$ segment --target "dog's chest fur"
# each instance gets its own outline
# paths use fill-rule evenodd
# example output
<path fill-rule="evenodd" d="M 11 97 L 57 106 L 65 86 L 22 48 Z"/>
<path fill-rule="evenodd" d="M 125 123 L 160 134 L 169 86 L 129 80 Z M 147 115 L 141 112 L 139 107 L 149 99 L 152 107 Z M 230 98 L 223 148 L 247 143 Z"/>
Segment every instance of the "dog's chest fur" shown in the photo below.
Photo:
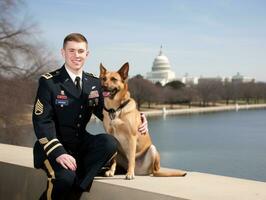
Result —
<path fill-rule="evenodd" d="M 104 110 L 103 115 L 104 113 L 104 118 L 103 123 L 104 121 L 104 127 L 107 132 L 115 137 L 119 142 L 123 150 L 127 149 L 128 147 L 129 138 L 136 137 L 137 127 L 139 126 L 140 122 L 140 116 L 139 112 L 135 109 L 136 107 L 134 100 L 131 100 L 124 108 L 117 112 L 116 111 L 115 118 L 111 119 L 107 111 Z"/>
<path fill-rule="evenodd" d="M 118 148 L 118 152 L 124 154 L 125 149 L 128 148 L 128 134 L 130 134 L 126 131 L 124 131 L 128 129 L 126 128 L 125 127 L 125 122 L 118 117 L 116 115 L 116 118 L 112 120 L 111 119 L 105 120 L 104 121 L 105 130 L 108 130 L 108 133 L 112 135 L 118 140 L 119 144 Z M 109 118 L 108 112 L 107 114 L 105 111 L 104 115 L 104 119 Z"/>

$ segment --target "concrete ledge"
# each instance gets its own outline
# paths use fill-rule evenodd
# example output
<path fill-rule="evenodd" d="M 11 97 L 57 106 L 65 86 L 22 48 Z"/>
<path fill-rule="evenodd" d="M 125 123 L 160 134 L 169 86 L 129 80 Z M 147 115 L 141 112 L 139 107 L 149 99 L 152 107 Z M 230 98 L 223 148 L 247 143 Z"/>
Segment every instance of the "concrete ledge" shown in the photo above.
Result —
<path fill-rule="evenodd" d="M 0 199 L 5 200 L 37 200 L 45 189 L 46 185 L 46 177 L 45 173 L 41 170 L 36 170 L 32 168 L 22 166 L 8 163 L 4 162 L 0 162 Z"/>
<path fill-rule="evenodd" d="M 125 198 L 120 199 L 166 199 L 185 200 L 183 199 L 196 200 L 262 200 L 266 199 L 266 183 L 262 182 L 248 180 L 201 173 L 193 172 L 189 172 L 187 176 L 183 178 L 170 177 L 172 178 L 139 176 L 133 181 L 122 180 L 123 177 L 116 177 L 112 179 L 97 179 L 94 186 L 99 186 L 99 193 L 102 192 L 105 185 L 99 183 L 112 184 L 114 189 L 119 189 L 120 192 L 112 194 L 113 189 L 109 186 L 107 192 L 113 196 L 108 195 L 107 198 L 102 197 L 98 199 L 119 199 L 118 196 L 112 197 L 118 194 Z M 105 195 L 103 192 L 100 194 Z M 148 194 L 144 197 L 145 194 Z"/>
<path fill-rule="evenodd" d="M 262 200 L 266 199 L 266 182 L 261 182 L 215 175 L 193 172 L 189 172 L 186 177 L 159 177 L 137 176 L 135 180 L 124 180 L 124 176 L 116 176 L 112 178 L 96 177 L 90 193 L 85 192 L 80 199 L 87 200 L 115 200 L 120 199 L 133 200 L 137 199 L 154 200 L 164 199 L 165 200 L 248 200 Z M 46 177 L 43 171 L 34 169 L 32 161 L 32 149 L 24 147 L 2 144 L 0 144 L 0 199 L 29 200 L 33 200 L 37 199 L 46 187 Z"/>

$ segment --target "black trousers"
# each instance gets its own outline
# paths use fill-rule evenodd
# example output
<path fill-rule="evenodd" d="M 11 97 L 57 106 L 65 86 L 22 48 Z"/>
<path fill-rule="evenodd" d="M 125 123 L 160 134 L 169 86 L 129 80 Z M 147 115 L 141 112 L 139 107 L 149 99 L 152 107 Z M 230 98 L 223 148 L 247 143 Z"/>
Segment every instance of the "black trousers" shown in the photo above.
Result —
<path fill-rule="evenodd" d="M 75 171 L 68 170 L 64 168 L 58 163 L 54 160 L 45 160 L 43 169 L 46 171 L 48 179 L 47 183 L 47 187 L 45 191 L 40 198 L 41 199 L 65 200 L 68 199 L 79 199 L 81 195 L 84 190 L 89 190 L 94 178 L 105 164 L 110 160 L 117 150 L 117 142 L 115 138 L 110 135 L 106 134 L 102 134 L 96 135 L 86 134 L 82 139 L 80 146 L 77 152 L 72 155 L 76 159 L 77 165 L 77 170 Z"/>

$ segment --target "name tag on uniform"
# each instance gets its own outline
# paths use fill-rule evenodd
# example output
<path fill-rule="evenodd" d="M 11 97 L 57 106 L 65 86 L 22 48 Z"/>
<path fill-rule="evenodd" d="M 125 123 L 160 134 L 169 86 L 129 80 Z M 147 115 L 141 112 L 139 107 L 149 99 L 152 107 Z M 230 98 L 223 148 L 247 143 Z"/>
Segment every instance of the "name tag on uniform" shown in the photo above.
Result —
<path fill-rule="evenodd" d="M 69 103 L 68 100 L 60 99 L 56 99 L 55 102 L 56 105 L 64 106 L 68 106 Z"/>

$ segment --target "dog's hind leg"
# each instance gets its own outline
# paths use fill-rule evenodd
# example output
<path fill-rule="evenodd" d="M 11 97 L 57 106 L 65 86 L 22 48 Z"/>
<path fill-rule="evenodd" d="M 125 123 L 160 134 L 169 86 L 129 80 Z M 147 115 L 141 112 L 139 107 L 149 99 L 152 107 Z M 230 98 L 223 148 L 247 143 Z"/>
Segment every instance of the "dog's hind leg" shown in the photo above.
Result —
<path fill-rule="evenodd" d="M 154 148 L 152 148 L 153 155 L 152 153 L 153 157 L 153 161 L 154 159 L 153 166 L 153 173 L 152 171 L 153 176 L 162 177 L 179 176 L 185 176 L 186 174 L 187 173 L 181 170 L 175 170 L 177 169 L 171 170 L 170 169 L 168 170 L 161 171 L 160 164 L 160 155 L 158 151 L 156 149 L 154 145 L 150 146 Z"/>
<path fill-rule="evenodd" d="M 160 156 L 156 149 L 155 148 L 156 152 L 153 153 L 154 159 L 153 172 L 159 171 L 160 169 Z"/>
<path fill-rule="evenodd" d="M 153 170 L 155 163 L 154 165 L 155 161 L 157 152 L 155 147 L 156 146 L 152 145 L 146 150 L 146 152 L 140 156 L 136 158 L 135 174 L 138 175 L 148 175 L 153 173 L 154 169 Z"/>

